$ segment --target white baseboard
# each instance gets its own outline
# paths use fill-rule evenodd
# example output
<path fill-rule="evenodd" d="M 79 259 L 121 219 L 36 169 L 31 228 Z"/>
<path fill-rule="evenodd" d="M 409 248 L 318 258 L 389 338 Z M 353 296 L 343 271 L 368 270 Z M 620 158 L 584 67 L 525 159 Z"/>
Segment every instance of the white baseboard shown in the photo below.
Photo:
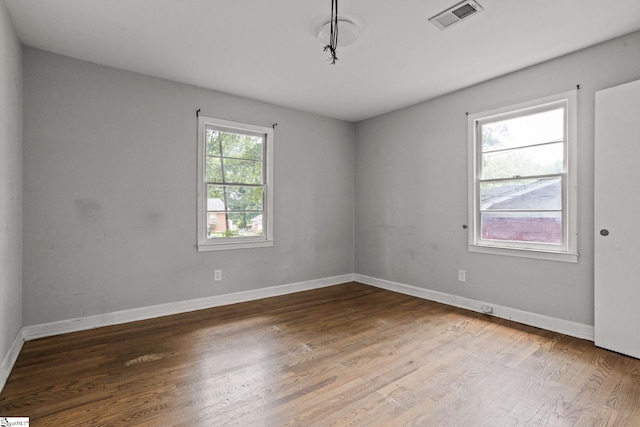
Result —
<path fill-rule="evenodd" d="M 159 317 L 186 312 L 277 296 L 335 285 L 355 280 L 353 273 L 331 277 L 265 288 L 197 299 L 157 305 L 108 313 L 104 314 L 22 327 L 0 365 L 0 392 L 3 389 L 25 341 L 67 333 Z"/>
<path fill-rule="evenodd" d="M 449 294 L 358 274 L 346 274 L 331 277 L 253 290 L 138 308 L 79 318 L 23 327 L 16 337 L 11 347 L 0 365 L 0 390 L 2 390 L 25 341 L 72 332 L 148 319 L 260 299 L 331 286 L 354 281 L 384 289 L 481 313 L 481 305 L 491 305 L 494 316 L 588 340 L 594 341 L 594 327 L 592 326 L 520 310 Z"/>
<path fill-rule="evenodd" d="M 92 316 L 23 327 L 19 335 L 22 341 L 124 323 L 215 307 L 326 287 L 348 282 L 354 281 L 384 289 L 409 295 L 481 313 L 481 305 L 491 305 L 494 316 L 592 341 L 594 337 L 594 330 L 593 326 L 547 316 L 454 295 L 359 274 L 346 274 L 337 276 L 253 290 L 189 300 L 119 311 Z M 11 352 L 3 359 L 3 368 Z M 17 351 L 19 353 L 22 343 Z"/>
<path fill-rule="evenodd" d="M 97 315 L 23 327 L 22 334 L 24 340 L 29 340 L 84 330 L 165 316 L 260 299 L 336 285 L 354 280 L 354 274 L 343 275 L 253 290 L 189 300 L 125 310 Z"/>
<path fill-rule="evenodd" d="M 361 283 L 396 292 L 477 312 L 481 312 L 481 306 L 486 305 L 493 307 L 493 316 L 544 329 L 587 340 L 594 341 L 594 326 L 579 323 L 507 307 L 454 295 L 431 290 L 363 275 L 355 274 L 354 280 Z"/>
<path fill-rule="evenodd" d="M 21 330 L 20 330 L 13 341 L 11 346 L 0 364 L 0 391 L 2 391 L 6 382 L 17 359 L 24 343 L 24 338 Z"/>

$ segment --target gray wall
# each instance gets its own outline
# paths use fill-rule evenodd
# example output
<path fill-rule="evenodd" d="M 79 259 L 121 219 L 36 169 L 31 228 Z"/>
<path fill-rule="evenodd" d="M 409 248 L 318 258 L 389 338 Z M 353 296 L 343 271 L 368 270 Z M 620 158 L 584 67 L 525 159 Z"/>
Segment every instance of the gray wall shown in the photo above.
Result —
<path fill-rule="evenodd" d="M 634 33 L 452 94 L 402 110 L 357 123 L 356 131 L 356 273 L 447 293 L 586 324 L 593 325 L 593 233 L 594 91 L 640 78 L 640 33 Z M 467 122 L 465 112 L 473 113 L 574 89 L 580 83 L 579 100 L 578 170 L 579 180 L 579 262 L 574 264 L 471 253 L 466 249 L 467 235 L 461 226 L 467 223 Z M 468 271 L 466 284 L 456 281 L 459 268 Z"/>
<path fill-rule="evenodd" d="M 22 325 L 22 162 L 22 91 L 21 48 L 14 32 L 5 3 L 0 1 L 0 362 L 3 360 Z"/>
<path fill-rule="evenodd" d="M 24 48 L 24 325 L 29 325 L 284 284 L 352 273 L 354 269 L 354 125 L 229 95 L 84 62 L 29 48 Z M 262 125 L 278 124 L 275 131 L 274 174 L 275 247 L 270 248 L 196 253 L 196 109 L 205 115 Z M 213 269 L 223 269 L 223 282 L 212 283 Z"/>
<path fill-rule="evenodd" d="M 593 141 L 594 91 L 640 78 L 640 33 L 636 33 L 415 106 L 353 125 L 250 100 L 92 64 L 28 48 L 24 49 L 24 325 L 35 324 L 332 276 L 353 272 L 587 324 L 593 324 Z M 579 83 L 579 263 L 574 264 L 467 253 L 464 225 L 467 221 L 467 143 L 465 111 L 472 113 L 572 89 Z M 195 212 L 196 108 L 210 116 L 265 125 L 277 122 L 275 157 L 275 246 L 271 248 L 202 253 L 195 252 Z M 212 283 L 213 269 L 223 269 L 223 283 Z M 457 282 L 457 269 L 468 270 L 467 283 Z M 20 215 L 11 214 L 17 228 Z M 10 297 L 14 309 L 19 298 Z"/>

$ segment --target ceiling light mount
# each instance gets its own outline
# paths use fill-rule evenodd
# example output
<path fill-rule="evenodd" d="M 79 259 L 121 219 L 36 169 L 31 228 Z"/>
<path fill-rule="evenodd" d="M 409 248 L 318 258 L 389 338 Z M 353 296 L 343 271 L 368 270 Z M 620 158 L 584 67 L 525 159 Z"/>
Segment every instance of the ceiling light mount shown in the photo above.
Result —
<path fill-rule="evenodd" d="M 345 18 L 338 18 L 338 23 L 340 30 L 337 42 L 337 47 L 344 47 L 353 44 L 357 39 L 359 35 L 359 29 L 353 21 Z M 325 44 L 326 44 L 330 41 L 331 21 L 326 21 L 318 28 L 317 33 L 318 38 Z"/>
<path fill-rule="evenodd" d="M 346 46 L 355 42 L 359 34 L 358 28 L 351 20 L 338 17 L 338 0 L 331 0 L 331 18 L 320 25 L 317 32 L 317 35 L 323 43 L 327 43 L 324 47 L 324 52 L 329 51 L 331 64 L 334 65 L 338 59 L 337 56 L 337 48 Z"/>

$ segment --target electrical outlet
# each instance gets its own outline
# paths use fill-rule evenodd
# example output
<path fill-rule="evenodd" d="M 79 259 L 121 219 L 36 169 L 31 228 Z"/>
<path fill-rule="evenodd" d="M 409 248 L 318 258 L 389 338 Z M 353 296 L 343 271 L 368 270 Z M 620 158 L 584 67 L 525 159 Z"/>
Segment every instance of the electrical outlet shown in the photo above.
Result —
<path fill-rule="evenodd" d="M 214 281 L 221 281 L 222 279 L 222 270 L 215 270 L 214 273 Z"/>
<path fill-rule="evenodd" d="M 459 270 L 458 273 L 458 281 L 462 282 L 466 282 L 466 271 L 464 270 Z"/>

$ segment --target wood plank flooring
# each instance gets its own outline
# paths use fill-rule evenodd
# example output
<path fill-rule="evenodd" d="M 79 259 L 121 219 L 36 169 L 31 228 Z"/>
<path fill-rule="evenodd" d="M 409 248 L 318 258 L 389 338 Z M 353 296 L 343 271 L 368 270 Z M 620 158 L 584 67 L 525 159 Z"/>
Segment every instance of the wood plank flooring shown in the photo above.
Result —
<path fill-rule="evenodd" d="M 256 301 L 35 340 L 26 343 L 0 396 L 0 416 L 30 416 L 31 426 L 500 426 L 640 426 L 640 361 L 595 347 L 587 341 L 355 283 L 342 285 Z"/>

